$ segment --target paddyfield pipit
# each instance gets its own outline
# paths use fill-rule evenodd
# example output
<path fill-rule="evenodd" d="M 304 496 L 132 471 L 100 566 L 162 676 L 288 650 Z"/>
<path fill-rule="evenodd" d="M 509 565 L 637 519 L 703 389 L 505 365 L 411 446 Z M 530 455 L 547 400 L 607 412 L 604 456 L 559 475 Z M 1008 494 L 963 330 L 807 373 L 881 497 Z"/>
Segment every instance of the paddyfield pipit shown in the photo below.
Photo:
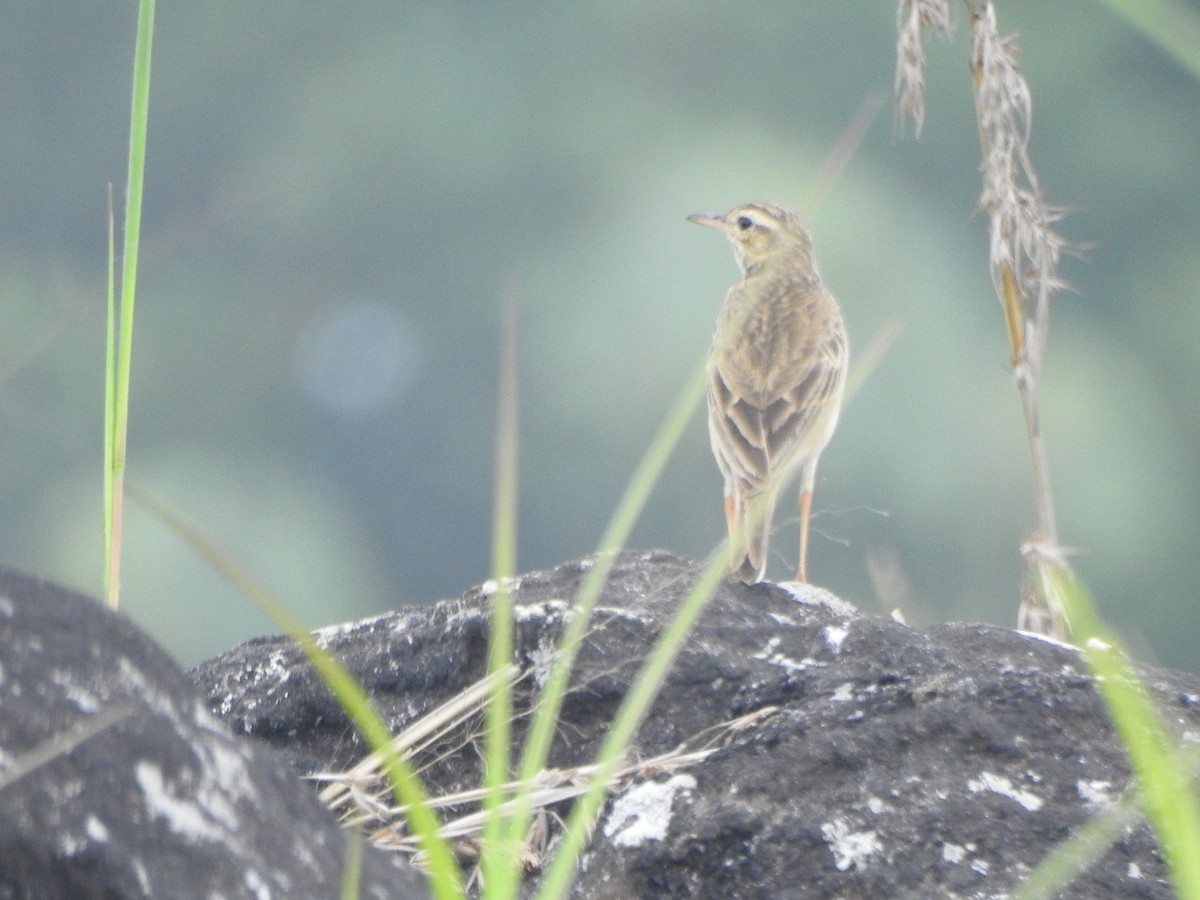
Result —
<path fill-rule="evenodd" d="M 773 512 L 778 492 L 798 469 L 801 473 L 798 581 L 806 581 L 808 523 L 818 458 L 833 434 L 839 416 L 848 361 L 848 342 L 838 304 L 822 283 L 815 264 L 810 234 L 794 212 L 768 202 L 739 206 L 722 215 L 691 215 L 688 220 L 720 230 L 731 241 L 743 278 L 730 289 L 719 312 L 708 360 L 708 422 L 712 449 L 724 478 L 725 508 L 731 548 L 731 574 L 747 583 L 761 581 L 765 573 Z"/>

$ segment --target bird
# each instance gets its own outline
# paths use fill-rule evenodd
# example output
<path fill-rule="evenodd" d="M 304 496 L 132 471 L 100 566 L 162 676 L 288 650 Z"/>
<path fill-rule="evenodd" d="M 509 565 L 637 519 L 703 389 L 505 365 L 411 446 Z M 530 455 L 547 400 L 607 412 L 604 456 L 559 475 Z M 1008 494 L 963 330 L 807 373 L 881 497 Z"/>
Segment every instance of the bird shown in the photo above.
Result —
<path fill-rule="evenodd" d="M 724 480 L 725 511 L 729 536 L 731 576 L 746 583 L 764 581 L 774 508 L 780 490 L 800 471 L 800 534 L 797 581 L 806 583 L 809 518 L 818 460 L 834 433 L 842 406 L 849 355 L 848 340 L 840 308 L 817 271 L 810 233 L 796 212 L 774 203 L 755 202 L 737 206 L 723 214 L 689 214 L 688 221 L 717 229 L 728 238 L 741 271 L 741 279 L 729 289 L 719 312 L 707 360 L 707 408 L 711 447 Z"/>

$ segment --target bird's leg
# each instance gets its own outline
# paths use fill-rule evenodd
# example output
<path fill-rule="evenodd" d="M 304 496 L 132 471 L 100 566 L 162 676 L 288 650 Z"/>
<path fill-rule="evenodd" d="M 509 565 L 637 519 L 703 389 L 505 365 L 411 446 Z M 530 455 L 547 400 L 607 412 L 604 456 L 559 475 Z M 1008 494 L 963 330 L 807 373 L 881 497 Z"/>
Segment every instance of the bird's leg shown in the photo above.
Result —
<path fill-rule="evenodd" d="M 732 488 L 725 494 L 725 510 L 727 522 L 728 543 L 730 562 L 730 572 L 735 571 L 740 565 L 742 561 L 742 554 L 740 548 L 744 542 L 738 539 L 737 532 L 739 525 L 739 515 L 737 498 Z"/>
<path fill-rule="evenodd" d="M 799 554 L 797 581 L 803 583 L 807 583 L 806 562 L 809 518 L 811 507 L 811 490 L 806 487 L 801 489 L 799 497 L 800 523 Z"/>

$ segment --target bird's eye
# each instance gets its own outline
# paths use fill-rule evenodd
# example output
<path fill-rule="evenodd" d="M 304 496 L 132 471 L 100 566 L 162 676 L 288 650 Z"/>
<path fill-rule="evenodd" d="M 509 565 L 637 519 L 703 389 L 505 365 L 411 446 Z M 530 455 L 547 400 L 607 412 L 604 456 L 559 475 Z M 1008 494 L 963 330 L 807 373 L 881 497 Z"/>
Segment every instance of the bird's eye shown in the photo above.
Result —
<path fill-rule="evenodd" d="M 741 216 L 735 221 L 740 230 L 745 231 L 751 228 L 754 222 L 747 216 Z"/>

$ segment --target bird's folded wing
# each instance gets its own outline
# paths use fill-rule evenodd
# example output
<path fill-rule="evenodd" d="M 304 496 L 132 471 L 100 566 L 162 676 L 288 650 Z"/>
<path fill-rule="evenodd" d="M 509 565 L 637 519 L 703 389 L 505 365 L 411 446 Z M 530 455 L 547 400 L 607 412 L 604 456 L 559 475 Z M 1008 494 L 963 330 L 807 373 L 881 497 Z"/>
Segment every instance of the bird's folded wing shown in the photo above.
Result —
<path fill-rule="evenodd" d="M 780 393 L 763 406 L 739 395 L 719 360 L 714 360 L 709 373 L 709 415 L 715 450 L 729 473 L 753 485 L 761 486 L 772 477 L 785 477 L 786 470 L 822 449 L 829 436 L 822 423 L 837 409 L 845 370 L 846 343 L 843 332 L 835 331 L 810 358 L 810 364 L 795 373 Z"/>

